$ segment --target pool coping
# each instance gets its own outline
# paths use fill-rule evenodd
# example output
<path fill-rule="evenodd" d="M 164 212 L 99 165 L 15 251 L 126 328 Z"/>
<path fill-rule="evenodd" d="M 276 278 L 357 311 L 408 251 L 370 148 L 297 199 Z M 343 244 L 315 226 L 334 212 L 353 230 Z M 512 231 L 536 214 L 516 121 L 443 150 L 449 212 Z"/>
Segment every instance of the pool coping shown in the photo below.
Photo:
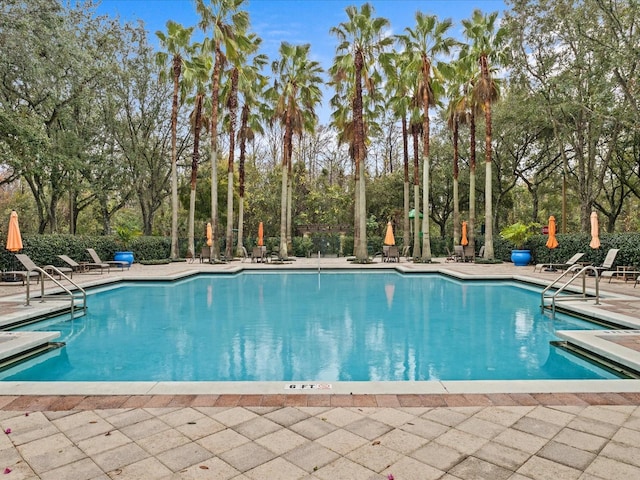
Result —
<path fill-rule="evenodd" d="M 576 380 L 436 381 L 378 382 L 260 382 L 12 382 L 0 381 L 0 395 L 238 395 L 294 395 L 298 394 L 329 395 L 411 394 L 426 395 L 508 393 L 575 393 L 640 392 L 640 380 L 630 379 L 611 379 L 607 380 Z M 249 264 L 228 264 L 214 271 L 202 267 L 167 275 L 149 276 L 114 276 L 99 278 L 83 284 L 83 288 L 97 288 L 130 281 L 176 281 L 204 273 L 235 274 L 245 270 L 254 271 Z M 458 280 L 491 281 L 514 281 L 543 287 L 549 284 L 547 280 L 514 274 L 468 274 L 443 267 L 427 271 L 412 265 L 395 264 L 392 268 L 383 268 L 405 274 L 441 274 Z M 634 318 L 601 309 L 591 301 L 583 302 L 563 302 L 563 307 L 575 313 L 599 318 L 640 330 L 640 321 Z M 597 348 L 604 354 L 619 359 L 630 358 L 633 365 L 640 365 L 640 353 L 596 338 Z M 31 304 L 37 315 L 49 315 L 62 307 Z M 33 311 L 10 314 L 11 320 L 0 320 L 0 326 L 14 322 L 16 318 L 33 317 Z M 608 292 L 602 300 L 633 298 L 622 294 Z M 0 297 L 0 303 L 21 301 L 22 295 Z M 365 271 L 384 270 L 373 265 L 358 266 L 354 267 Z M 315 271 L 314 267 L 297 267 L 291 271 Z M 326 268 L 325 271 L 349 271 L 354 269 Z M 258 270 L 283 272 L 283 267 Z M 330 388 L 312 388 L 313 385 L 325 385 L 330 383 Z M 586 345 L 592 340 L 579 336 L 581 342 Z M 291 389 L 292 384 L 298 388 Z"/>

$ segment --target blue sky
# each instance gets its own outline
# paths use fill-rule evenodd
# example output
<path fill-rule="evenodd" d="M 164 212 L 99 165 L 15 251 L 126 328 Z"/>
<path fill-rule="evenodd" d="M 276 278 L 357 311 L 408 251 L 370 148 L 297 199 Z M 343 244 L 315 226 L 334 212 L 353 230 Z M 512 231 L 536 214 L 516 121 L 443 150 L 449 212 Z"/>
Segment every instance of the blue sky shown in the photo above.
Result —
<path fill-rule="evenodd" d="M 277 58 L 278 48 L 283 40 L 293 44 L 311 43 L 311 57 L 320 63 L 325 69 L 329 67 L 335 54 L 336 38 L 329 33 L 330 28 L 347 20 L 345 8 L 351 5 L 361 6 L 364 1 L 328 0 L 248 0 L 245 7 L 249 12 L 253 31 L 263 39 L 264 52 L 269 56 L 270 60 Z M 455 22 L 450 35 L 462 38 L 460 20 L 470 17 L 475 8 L 485 12 L 502 11 L 506 8 L 504 0 L 369 0 L 375 10 L 375 15 L 387 18 L 391 24 L 391 33 L 396 34 L 402 33 L 406 27 L 415 25 L 415 11 L 436 15 L 442 19 L 450 18 Z M 119 15 L 123 21 L 143 20 L 146 28 L 152 34 L 149 41 L 154 42 L 156 30 L 166 30 L 166 20 L 173 20 L 185 26 L 196 26 L 198 21 L 193 0 L 103 0 L 96 12 L 113 16 Z M 321 113 L 321 122 L 326 120 Z"/>

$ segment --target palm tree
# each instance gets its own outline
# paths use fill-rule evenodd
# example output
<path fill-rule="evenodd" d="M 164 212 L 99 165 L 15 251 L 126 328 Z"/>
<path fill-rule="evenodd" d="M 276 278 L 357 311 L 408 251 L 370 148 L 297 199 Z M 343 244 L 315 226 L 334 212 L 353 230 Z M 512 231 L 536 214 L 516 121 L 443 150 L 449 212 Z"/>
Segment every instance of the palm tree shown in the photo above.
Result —
<path fill-rule="evenodd" d="M 423 238 L 422 254 L 421 261 L 426 262 L 431 262 L 431 253 L 429 229 L 429 192 L 430 182 L 429 177 L 430 169 L 429 146 L 430 129 L 429 108 L 436 104 L 439 85 L 434 82 L 434 77 L 439 77 L 439 72 L 433 60 L 440 54 L 448 54 L 456 42 L 453 38 L 445 36 L 453 23 L 449 18 L 441 21 L 434 15 L 426 15 L 417 11 L 415 28 L 406 27 L 406 35 L 400 36 L 408 52 L 414 56 L 414 64 L 421 74 L 418 78 L 418 86 L 422 109 L 423 177 L 423 220 L 422 224 Z"/>
<path fill-rule="evenodd" d="M 282 258 L 286 258 L 288 254 L 287 238 L 288 224 L 288 208 L 289 176 L 292 153 L 292 141 L 294 133 L 299 135 L 304 129 L 312 129 L 316 119 L 315 108 L 320 103 L 322 94 L 319 85 L 323 82 L 320 76 L 322 70 L 318 62 L 309 60 L 310 44 L 292 45 L 284 41 L 279 48 L 280 58 L 272 63 L 272 68 L 275 78 L 273 86 L 268 90 L 267 95 L 274 103 L 273 116 L 283 127 L 284 131 L 282 161 L 281 215 L 279 252 Z"/>
<path fill-rule="evenodd" d="M 239 90 L 244 100 L 241 112 L 240 127 L 238 131 L 239 151 L 239 160 L 238 164 L 239 184 L 238 227 L 238 255 L 242 252 L 243 243 L 245 175 L 246 142 L 253 140 L 256 132 L 263 133 L 259 115 L 252 114 L 252 109 L 259 103 L 259 99 L 263 94 L 268 79 L 259 73 L 267 62 L 267 57 L 263 54 L 255 55 L 250 63 L 239 66 Z M 260 45 L 261 39 L 255 37 L 256 48 Z"/>
<path fill-rule="evenodd" d="M 408 128 L 407 119 L 410 109 L 410 103 L 409 88 L 413 83 L 409 75 L 410 71 L 406 67 L 409 57 L 405 52 L 401 53 L 394 51 L 381 55 L 380 60 L 386 74 L 387 80 L 386 87 L 388 94 L 388 98 L 387 102 L 389 107 L 393 112 L 395 116 L 401 120 L 403 151 L 403 171 L 404 175 L 403 190 L 403 245 L 406 247 L 410 245 L 410 220 L 409 215 L 410 205 L 409 164 L 408 141 L 409 132 Z"/>
<path fill-rule="evenodd" d="M 184 80 L 183 84 L 185 93 L 192 89 L 195 89 L 194 95 L 192 99 L 194 106 L 190 118 L 194 135 L 193 152 L 192 156 L 190 186 L 190 195 L 188 229 L 188 249 L 187 256 L 194 259 L 195 253 L 195 241 L 194 236 L 196 191 L 197 175 L 200 158 L 199 148 L 202 129 L 208 127 L 208 119 L 203 116 L 203 107 L 207 82 L 211 68 L 211 58 L 201 52 L 200 55 L 193 57 L 185 62 Z"/>
<path fill-rule="evenodd" d="M 381 17 L 373 17 L 374 9 L 369 3 L 364 3 L 359 10 L 353 6 L 346 7 L 346 11 L 349 21 L 341 23 L 338 27 L 332 27 L 331 32 L 339 39 L 334 62 L 335 70 L 345 78 L 348 71 L 353 70 L 353 78 L 354 92 L 351 103 L 353 112 L 352 119 L 353 123 L 356 190 L 357 199 L 356 203 L 357 209 L 356 215 L 359 234 L 355 251 L 356 260 L 360 262 L 368 262 L 368 256 L 366 230 L 366 218 L 365 171 L 366 165 L 365 124 L 363 116 L 363 100 L 362 91 L 363 83 L 369 91 L 373 91 L 375 84 L 375 66 L 379 55 L 389 46 L 393 44 L 393 39 L 385 34 L 390 22 L 386 19 Z"/>
<path fill-rule="evenodd" d="M 183 56 L 189 47 L 193 28 L 184 28 L 179 24 L 170 20 L 166 23 L 167 33 L 157 31 L 156 33 L 161 45 L 167 52 L 157 52 L 156 61 L 161 67 L 167 64 L 169 57 L 171 57 L 170 77 L 173 82 L 173 88 L 171 122 L 171 142 L 172 146 L 171 169 L 171 187 L 172 197 L 171 206 L 172 211 L 171 232 L 171 259 L 179 258 L 178 245 L 178 192 L 177 169 L 177 118 L 179 107 L 178 101 L 181 75 L 184 61 Z M 167 74 L 164 69 L 160 78 L 166 78 Z"/>
<path fill-rule="evenodd" d="M 219 236 L 218 197 L 218 131 L 220 100 L 220 77 L 226 61 L 225 52 L 232 52 L 236 50 L 235 41 L 235 31 L 246 31 L 249 24 L 248 12 L 239 10 L 245 0 L 210 0 L 208 5 L 202 0 L 196 0 L 196 9 L 200 17 L 199 27 L 206 33 L 210 28 L 213 36 L 204 40 L 203 44 L 205 49 L 214 54 L 214 64 L 211 78 L 210 151 L 211 173 L 211 218 L 213 238 L 212 251 L 212 258 L 218 260 L 220 256 Z"/>
<path fill-rule="evenodd" d="M 492 157 L 491 106 L 499 97 L 498 83 L 493 76 L 495 66 L 503 60 L 505 54 L 503 49 L 506 33 L 506 28 L 496 28 L 497 11 L 486 15 L 479 10 L 474 10 L 471 20 L 463 20 L 464 35 L 471 43 L 465 53 L 477 61 L 480 69 L 480 75 L 474 85 L 474 96 L 477 101 L 482 104 L 485 117 L 485 160 L 486 172 L 485 195 L 485 259 L 494 259 L 493 230 L 492 183 Z"/>

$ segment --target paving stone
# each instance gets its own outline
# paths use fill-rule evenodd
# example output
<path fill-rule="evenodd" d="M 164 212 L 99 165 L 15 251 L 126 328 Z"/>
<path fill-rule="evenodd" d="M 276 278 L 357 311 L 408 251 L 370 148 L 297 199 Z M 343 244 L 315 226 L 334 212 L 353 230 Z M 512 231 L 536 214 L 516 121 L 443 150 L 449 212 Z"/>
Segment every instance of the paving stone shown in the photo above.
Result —
<path fill-rule="evenodd" d="M 311 417 L 290 426 L 290 429 L 310 440 L 314 440 L 334 431 L 338 428 L 334 425 L 315 417 Z"/>
<path fill-rule="evenodd" d="M 235 407 L 210 416 L 212 418 L 226 426 L 231 427 L 243 423 L 247 421 L 258 417 L 258 415 L 253 412 L 242 407 Z"/>
<path fill-rule="evenodd" d="M 405 431 L 422 437 L 428 440 L 434 439 L 448 431 L 448 427 L 439 423 L 423 418 L 416 418 L 409 422 L 403 424 L 400 428 Z"/>
<path fill-rule="evenodd" d="M 481 437 L 488 439 L 491 439 L 498 435 L 507 428 L 507 427 L 484 420 L 474 417 L 472 417 L 460 423 L 456 427 L 456 429 Z"/>
<path fill-rule="evenodd" d="M 560 464 L 540 457 L 534 456 L 529 459 L 523 466 L 515 472 L 536 480 L 570 480 L 579 478 L 581 471 Z"/>
<path fill-rule="evenodd" d="M 564 428 L 553 440 L 585 451 L 596 453 L 602 449 L 607 442 L 607 439 L 598 436 L 568 428 Z"/>
<path fill-rule="evenodd" d="M 276 423 L 285 427 L 287 427 L 295 423 L 297 423 L 311 416 L 297 408 L 291 407 L 283 407 L 265 415 L 265 417 Z"/>
<path fill-rule="evenodd" d="M 247 438 L 230 429 L 227 429 L 197 440 L 197 443 L 216 455 L 218 455 L 231 449 L 250 442 L 250 439 Z"/>
<path fill-rule="evenodd" d="M 458 430 L 454 429 L 451 429 L 433 441 L 457 450 L 470 456 L 488 442 L 487 439 Z"/>
<path fill-rule="evenodd" d="M 478 458 L 512 471 L 516 471 L 519 468 L 530 458 L 530 454 L 501 444 L 491 442 L 485 445 L 477 451 L 475 452 L 474 456 Z"/>
<path fill-rule="evenodd" d="M 635 446 L 640 445 L 640 431 L 629 429 L 623 427 L 616 432 L 611 439 L 613 441 L 629 445 Z"/>
<path fill-rule="evenodd" d="M 77 446 L 87 455 L 91 456 L 126 444 L 131 442 L 131 440 L 119 431 L 117 430 L 109 433 L 109 435 L 105 434 L 101 434 L 97 436 L 83 440 L 77 443 Z"/>
<path fill-rule="evenodd" d="M 580 417 L 587 418 L 619 426 L 623 425 L 624 423 L 629 417 L 633 411 L 633 407 L 621 406 L 616 407 L 612 406 L 601 406 L 588 406 L 581 412 Z"/>
<path fill-rule="evenodd" d="M 363 414 L 357 412 L 347 408 L 335 408 L 321 414 L 321 419 L 329 422 L 339 427 L 343 427 L 347 425 L 363 418 Z"/>
<path fill-rule="evenodd" d="M 281 455 L 294 449 L 310 441 L 296 433 L 286 429 L 282 429 L 255 440 L 256 443 L 268 449 L 277 455 Z"/>
<path fill-rule="evenodd" d="M 435 408 L 425 413 L 422 418 L 428 419 L 446 426 L 453 427 L 466 420 L 473 414 L 461 409 L 456 410 L 448 408 Z"/>
<path fill-rule="evenodd" d="M 177 471 L 189 467 L 198 463 L 212 458 L 213 454 L 208 450 L 194 442 L 193 442 L 164 451 L 156 456 L 163 464 L 173 471 Z"/>
<path fill-rule="evenodd" d="M 595 435 L 608 439 L 609 439 L 616 433 L 619 428 L 618 426 L 608 423 L 584 417 L 577 417 L 566 426 L 572 429 Z"/>
<path fill-rule="evenodd" d="M 361 419 L 346 426 L 345 429 L 355 434 L 370 440 L 374 440 L 388 432 L 392 429 L 392 427 L 376 420 L 367 417 Z"/>
<path fill-rule="evenodd" d="M 532 454 L 537 452 L 546 444 L 547 440 L 541 437 L 517 430 L 513 429 L 507 429 L 492 440 L 494 442 Z"/>
<path fill-rule="evenodd" d="M 148 458 L 151 455 L 136 444 L 127 444 L 120 447 L 104 452 L 97 454 L 92 457 L 96 464 L 101 467 L 103 471 L 108 472 L 114 470 L 123 468 L 126 466 Z"/>
<path fill-rule="evenodd" d="M 384 478 L 382 477 L 374 477 L 375 472 L 345 458 L 341 458 L 333 462 L 324 466 L 313 473 L 313 476 L 323 480 L 347 479 L 352 480 L 369 480 L 373 478 Z"/>
<path fill-rule="evenodd" d="M 137 479 L 141 480 L 154 479 L 159 479 L 169 475 L 173 472 L 155 458 L 151 457 L 123 467 L 111 472 L 112 478 L 132 480 Z"/>
<path fill-rule="evenodd" d="M 282 426 L 264 417 L 257 417 L 241 424 L 235 426 L 234 430 L 244 436 L 253 440 L 257 439 L 266 435 L 277 431 L 283 428 Z"/>
<path fill-rule="evenodd" d="M 509 410 L 503 407 L 488 407 L 475 414 L 473 418 L 481 419 L 489 422 L 507 427 L 511 426 L 526 414 L 526 412 L 523 408 L 520 413 L 516 411 Z"/>
<path fill-rule="evenodd" d="M 444 479 L 447 477 L 443 475 L 443 471 L 421 462 L 413 458 L 407 457 L 403 457 L 382 472 L 381 473 L 385 476 L 382 478 L 388 478 L 389 473 L 393 475 L 395 479 L 408 480 L 429 480 Z M 454 480 L 452 475 L 448 480 Z"/>
<path fill-rule="evenodd" d="M 526 415 L 526 417 L 533 418 L 564 427 L 571 421 L 575 418 L 575 415 L 544 406 L 538 406 Z"/>
<path fill-rule="evenodd" d="M 307 472 L 311 473 L 340 458 L 340 455 L 333 451 L 315 442 L 310 442 L 291 451 L 284 455 L 285 459 L 298 466 Z"/>
<path fill-rule="evenodd" d="M 562 428 L 562 427 L 542 420 L 529 417 L 524 417 L 514 424 L 512 428 L 518 430 L 538 436 L 546 439 L 550 439 L 556 435 Z"/>
<path fill-rule="evenodd" d="M 191 408 L 181 408 L 167 413 L 162 415 L 158 415 L 158 418 L 170 426 L 175 428 L 175 427 L 186 424 L 190 422 L 196 422 L 206 417 L 203 413 L 195 409 Z"/>
<path fill-rule="evenodd" d="M 85 458 L 76 462 L 62 466 L 58 468 L 42 473 L 38 478 L 42 480 L 58 480 L 62 479 L 67 480 L 87 480 L 102 477 L 104 473 L 91 459 Z"/>
<path fill-rule="evenodd" d="M 231 479 L 238 480 L 242 478 L 248 479 L 248 477 L 238 476 L 240 472 L 229 465 L 219 458 L 215 457 L 198 463 L 182 470 L 177 474 L 169 477 L 172 479 L 179 480 L 227 480 Z"/>
<path fill-rule="evenodd" d="M 486 461 L 472 457 L 468 457 L 451 469 L 450 473 L 457 477 L 467 480 L 483 479 L 500 480 L 506 480 L 512 475 L 512 471 Z"/>
<path fill-rule="evenodd" d="M 413 414 L 399 409 L 387 408 L 382 408 L 370 414 L 369 418 L 373 419 L 385 424 L 395 427 L 399 427 L 408 422 L 412 422 L 417 416 Z"/>
<path fill-rule="evenodd" d="M 18 447 L 18 451 L 24 459 L 34 471 L 40 474 L 60 467 L 67 464 L 86 458 L 85 453 L 80 450 L 77 446 L 73 445 L 67 437 L 61 434 L 57 434 L 46 438 L 34 441 Z"/>
<path fill-rule="evenodd" d="M 295 465 L 281 458 L 275 458 L 275 459 L 261 465 L 244 473 L 246 477 L 257 480 L 262 480 L 266 479 L 273 480 L 296 480 L 305 477 L 308 473 Z"/>
<path fill-rule="evenodd" d="M 227 463 L 236 469 L 241 472 L 245 472 L 271 460 L 277 456 L 274 453 L 256 443 L 250 442 L 222 453 L 218 456 Z"/>
<path fill-rule="evenodd" d="M 636 479 L 640 478 L 640 468 L 608 458 L 599 455 L 585 471 L 585 474 L 591 474 L 606 479 L 613 479 L 617 480 L 622 479 Z"/>
<path fill-rule="evenodd" d="M 105 418 L 108 422 L 116 428 L 119 428 L 134 424 L 148 419 L 153 417 L 150 413 L 143 409 L 136 409 L 123 411 L 106 417 Z"/>
<path fill-rule="evenodd" d="M 623 444 L 611 442 L 601 451 L 601 455 L 605 457 L 639 467 L 640 467 L 640 448 L 637 443 L 635 447 L 628 444 Z"/>
<path fill-rule="evenodd" d="M 136 443 L 146 451 L 153 455 L 156 455 L 162 452 L 190 443 L 190 439 L 177 430 L 171 429 L 144 438 L 137 441 Z"/>
<path fill-rule="evenodd" d="M 434 442 L 430 442 L 430 443 L 412 453 L 411 457 L 416 459 L 423 463 L 430 465 L 442 471 L 447 471 L 462 461 L 467 455 L 453 448 Z"/>
<path fill-rule="evenodd" d="M 316 440 L 315 442 L 326 447 L 327 448 L 342 455 L 344 455 L 370 442 L 369 440 L 360 436 L 343 429 L 339 429 L 324 436 Z"/>
<path fill-rule="evenodd" d="M 579 470 L 583 470 L 593 461 L 596 456 L 594 453 L 588 452 L 572 447 L 568 445 L 552 441 L 543 447 L 537 454 L 538 456 Z"/>
<path fill-rule="evenodd" d="M 169 426 L 157 418 L 152 418 L 121 428 L 120 431 L 126 436 L 135 441 L 169 430 Z"/>
<path fill-rule="evenodd" d="M 347 454 L 345 457 L 369 469 L 379 473 L 386 468 L 400 459 L 402 455 L 396 451 L 387 448 L 380 444 L 368 443 Z"/>
<path fill-rule="evenodd" d="M 406 455 L 420 448 L 426 444 L 429 441 L 423 437 L 398 429 L 394 429 L 389 432 L 378 439 L 383 446 L 399 452 Z"/>

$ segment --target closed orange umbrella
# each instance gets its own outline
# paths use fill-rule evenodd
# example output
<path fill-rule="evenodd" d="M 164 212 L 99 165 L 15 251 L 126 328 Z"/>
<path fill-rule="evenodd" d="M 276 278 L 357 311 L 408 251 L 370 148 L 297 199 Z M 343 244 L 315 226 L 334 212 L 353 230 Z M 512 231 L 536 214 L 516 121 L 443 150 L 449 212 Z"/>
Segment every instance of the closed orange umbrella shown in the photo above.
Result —
<path fill-rule="evenodd" d="M 258 241 L 257 245 L 260 246 L 264 246 L 264 233 L 263 222 L 261 222 L 259 223 L 258 232 Z"/>
<path fill-rule="evenodd" d="M 597 214 L 594 210 L 590 215 L 591 229 L 591 234 L 592 238 L 590 242 L 589 246 L 594 249 L 599 248 L 601 244 L 599 237 L 599 223 Z"/>
<path fill-rule="evenodd" d="M 395 245 L 395 240 L 393 232 L 393 228 L 391 222 L 388 222 L 385 236 L 383 244 L 388 245 Z"/>
<path fill-rule="evenodd" d="M 549 249 L 553 249 L 559 246 L 556 236 L 556 220 L 554 216 L 549 216 L 548 227 L 548 234 L 549 236 L 546 245 Z"/>
<path fill-rule="evenodd" d="M 207 241 L 206 239 L 207 246 L 211 247 L 212 245 L 212 227 L 211 223 L 207 223 L 206 232 Z"/>
<path fill-rule="evenodd" d="M 467 223 L 468 222 L 464 221 L 462 223 L 462 230 L 461 245 L 465 246 L 468 245 L 469 242 L 467 236 Z"/>
<path fill-rule="evenodd" d="M 23 249 L 23 245 L 18 222 L 18 216 L 16 211 L 11 211 L 7 238 L 6 249 L 14 253 Z"/>

